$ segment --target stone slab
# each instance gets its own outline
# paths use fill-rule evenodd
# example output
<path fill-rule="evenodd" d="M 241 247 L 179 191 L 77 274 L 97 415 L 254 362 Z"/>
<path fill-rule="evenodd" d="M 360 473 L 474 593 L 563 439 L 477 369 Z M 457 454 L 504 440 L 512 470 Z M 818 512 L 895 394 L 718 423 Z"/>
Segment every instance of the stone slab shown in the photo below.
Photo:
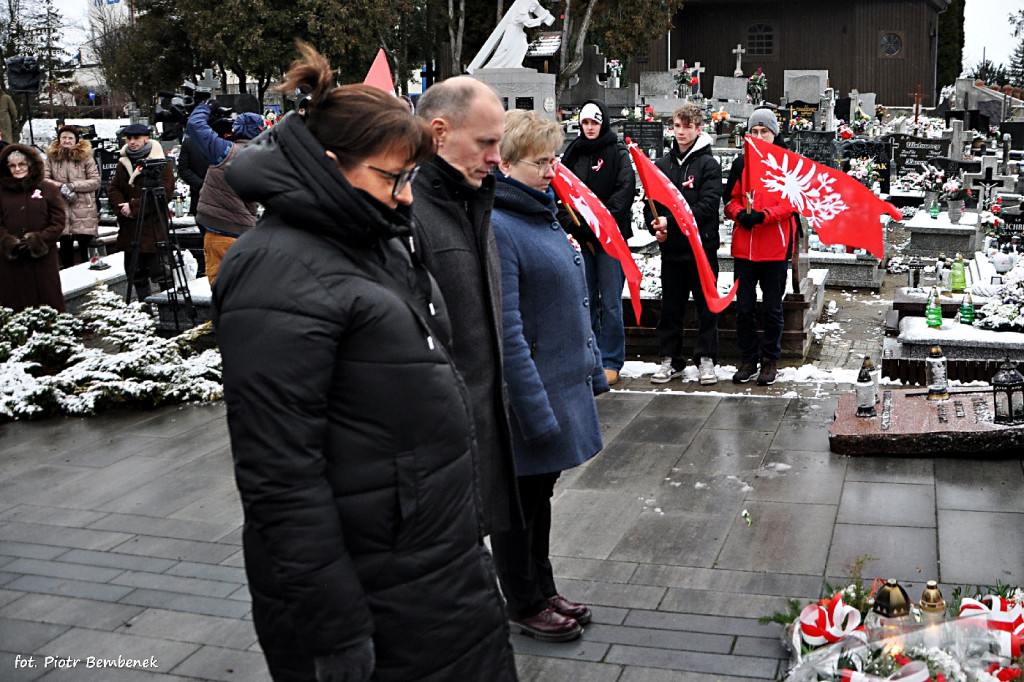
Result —
<path fill-rule="evenodd" d="M 517 68 L 480 68 L 473 72 L 472 77 L 490 85 L 506 103 L 506 111 L 518 108 L 530 109 L 545 117 L 554 120 L 556 116 L 555 83 L 556 78 L 555 74 L 538 73 L 535 69 Z M 517 100 L 532 100 L 530 107 L 517 105 Z"/>
<path fill-rule="evenodd" d="M 728 101 L 745 103 L 747 98 L 747 78 L 741 78 L 720 76 L 714 75 L 712 99 L 718 102 Z"/>
<path fill-rule="evenodd" d="M 900 331 L 897 341 L 903 346 L 903 357 L 924 358 L 929 355 L 931 346 L 939 345 L 948 359 L 959 359 L 963 358 L 1000 360 L 1005 358 L 1018 359 L 1024 358 L 1024 333 L 988 330 L 944 320 L 942 326 L 937 328 L 929 327 L 923 317 L 913 317 L 907 316 L 900 321 Z"/>
<path fill-rule="evenodd" d="M 977 214 L 967 211 L 956 225 L 950 222 L 947 212 L 941 212 L 937 218 L 930 218 L 927 211 L 918 211 L 913 218 L 903 223 L 911 235 L 910 241 L 903 248 L 903 254 L 933 257 L 937 257 L 940 253 L 953 254 L 958 252 L 967 254 L 975 252 L 978 245 Z"/>
<path fill-rule="evenodd" d="M 93 270 L 88 262 L 60 270 L 61 285 L 66 307 L 69 313 L 76 314 L 88 300 L 88 294 L 101 282 L 120 296 L 124 296 L 127 283 L 124 266 L 124 252 L 118 252 L 105 256 L 101 259 L 111 267 L 101 270 Z"/>
<path fill-rule="evenodd" d="M 1005 426 L 992 423 L 992 396 L 989 390 L 959 392 L 951 391 L 949 401 L 927 401 L 925 390 L 883 390 L 877 407 L 877 417 L 856 418 L 856 399 L 852 392 L 840 397 L 833 424 L 829 432 L 830 449 L 839 455 L 914 455 L 964 453 L 1018 453 L 1024 444 L 1024 426 Z"/>

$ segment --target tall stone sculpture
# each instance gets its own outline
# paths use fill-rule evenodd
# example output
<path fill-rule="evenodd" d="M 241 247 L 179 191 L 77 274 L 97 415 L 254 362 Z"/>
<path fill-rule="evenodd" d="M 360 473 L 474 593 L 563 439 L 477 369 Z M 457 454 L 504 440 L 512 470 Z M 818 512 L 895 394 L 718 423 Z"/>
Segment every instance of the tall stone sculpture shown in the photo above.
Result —
<path fill-rule="evenodd" d="M 542 24 L 550 26 L 556 18 L 536 0 L 515 0 L 467 68 L 467 72 L 471 73 L 480 68 L 492 69 L 499 68 L 521 68 L 529 46 L 524 28 L 533 28 Z"/>

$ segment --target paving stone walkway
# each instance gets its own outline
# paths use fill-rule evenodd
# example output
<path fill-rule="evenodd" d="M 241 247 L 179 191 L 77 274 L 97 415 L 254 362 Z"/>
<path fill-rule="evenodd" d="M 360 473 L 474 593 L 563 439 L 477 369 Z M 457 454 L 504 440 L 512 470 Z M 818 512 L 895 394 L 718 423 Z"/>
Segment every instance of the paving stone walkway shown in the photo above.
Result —
<path fill-rule="evenodd" d="M 958 584 L 1024 583 L 1024 460 L 955 456 L 940 458 L 850 458 L 829 453 L 827 435 L 838 395 L 849 386 L 713 386 L 684 385 L 689 394 L 667 393 L 641 376 L 598 399 L 606 449 L 592 461 L 562 475 L 554 500 L 553 556 L 560 592 L 593 606 L 594 619 L 579 642 L 546 645 L 518 635 L 512 636 L 522 681 L 699 682 L 778 679 L 786 672 L 778 625 L 759 625 L 756 618 L 784 608 L 786 598 L 816 599 L 824 581 L 839 582 L 861 555 L 872 555 L 866 574 L 900 579 L 915 598 L 932 577 L 946 589 Z M 224 405 L 220 403 L 0 426 L 0 681 L 15 680 L 238 680 L 256 682 L 269 679 L 252 627 L 240 545 L 241 510 L 234 484 Z M 821 342 L 812 361 L 856 368 L 878 330 Z M 120 658 L 156 663 L 152 668 L 89 668 L 89 661 Z M 883 308 L 871 305 L 859 314 L 872 317 Z"/>

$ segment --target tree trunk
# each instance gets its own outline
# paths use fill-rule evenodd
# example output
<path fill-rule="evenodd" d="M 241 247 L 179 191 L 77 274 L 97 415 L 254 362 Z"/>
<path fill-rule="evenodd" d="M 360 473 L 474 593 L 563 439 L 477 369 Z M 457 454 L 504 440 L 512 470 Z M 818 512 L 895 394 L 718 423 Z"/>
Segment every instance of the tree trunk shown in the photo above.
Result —
<path fill-rule="evenodd" d="M 462 73 L 462 68 L 461 59 L 463 42 L 465 19 L 465 0 L 457 0 L 458 12 L 456 17 L 456 0 L 448 0 L 448 29 L 451 51 L 451 61 L 452 75 L 458 75 Z"/>
<path fill-rule="evenodd" d="M 558 72 L 556 82 L 556 102 L 561 101 L 563 95 L 582 64 L 584 48 L 594 8 L 598 0 L 586 0 L 586 6 L 583 17 L 577 24 L 572 19 L 571 8 L 572 0 L 565 0 L 565 18 L 563 22 L 562 37 Z"/>

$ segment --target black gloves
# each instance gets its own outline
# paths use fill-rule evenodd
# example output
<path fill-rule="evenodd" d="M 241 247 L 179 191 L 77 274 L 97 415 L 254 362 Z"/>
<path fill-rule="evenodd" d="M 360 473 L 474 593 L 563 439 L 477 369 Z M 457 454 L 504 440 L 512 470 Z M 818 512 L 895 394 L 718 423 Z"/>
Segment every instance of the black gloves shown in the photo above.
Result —
<path fill-rule="evenodd" d="M 747 229 L 751 229 L 756 225 L 763 223 L 766 218 L 765 212 L 755 211 L 749 213 L 745 210 L 741 210 L 739 214 L 737 215 L 736 220 L 741 226 Z"/>
<path fill-rule="evenodd" d="M 323 656 L 319 656 L 314 659 L 317 682 L 369 682 L 375 668 L 375 655 L 372 639 L 368 638 L 356 644 L 333 654 Z"/>

